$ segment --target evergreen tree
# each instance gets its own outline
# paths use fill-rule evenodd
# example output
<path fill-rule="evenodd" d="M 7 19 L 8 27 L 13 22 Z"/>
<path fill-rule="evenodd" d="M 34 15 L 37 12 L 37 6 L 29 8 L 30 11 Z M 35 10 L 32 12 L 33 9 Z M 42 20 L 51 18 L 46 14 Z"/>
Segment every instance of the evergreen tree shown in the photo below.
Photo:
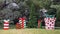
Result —
<path fill-rule="evenodd" d="M 29 19 L 30 17 L 28 27 L 32 28 L 36 27 L 37 19 L 36 20 L 36 15 L 35 6 L 33 2 L 32 2 L 30 6 L 30 14 Z"/>

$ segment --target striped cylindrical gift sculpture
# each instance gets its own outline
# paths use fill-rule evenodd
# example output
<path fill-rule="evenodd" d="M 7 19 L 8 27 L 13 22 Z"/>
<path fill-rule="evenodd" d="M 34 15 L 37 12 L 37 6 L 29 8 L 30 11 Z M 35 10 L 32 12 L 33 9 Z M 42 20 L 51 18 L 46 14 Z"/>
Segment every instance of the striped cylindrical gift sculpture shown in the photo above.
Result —
<path fill-rule="evenodd" d="M 3 26 L 4 30 L 8 30 L 9 28 L 9 20 L 4 20 L 4 28 Z"/>
<path fill-rule="evenodd" d="M 46 17 L 48 18 L 44 18 L 45 24 L 45 29 L 50 30 L 54 30 L 55 24 L 55 22 L 56 18 L 52 18 Z"/>
<path fill-rule="evenodd" d="M 26 27 L 26 23 L 25 18 L 19 18 L 19 22 L 21 26 L 21 28 L 25 28 Z"/>

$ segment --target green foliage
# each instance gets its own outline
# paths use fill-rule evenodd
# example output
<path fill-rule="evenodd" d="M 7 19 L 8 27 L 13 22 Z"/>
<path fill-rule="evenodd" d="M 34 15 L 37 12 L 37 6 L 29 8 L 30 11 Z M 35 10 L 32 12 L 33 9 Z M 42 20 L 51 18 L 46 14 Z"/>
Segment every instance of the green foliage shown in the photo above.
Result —
<path fill-rule="evenodd" d="M 35 9 L 35 7 L 33 3 L 32 2 L 30 9 L 30 18 L 29 22 L 28 27 L 32 28 L 37 27 L 36 22 L 37 24 L 37 19 L 35 15 L 36 15 L 35 12 L 36 14 Z"/>
<path fill-rule="evenodd" d="M 60 8 L 58 8 L 57 11 L 57 20 L 60 20 Z"/>
<path fill-rule="evenodd" d="M 55 8 L 57 10 L 56 15 L 57 21 L 59 21 L 60 19 L 60 5 L 51 5 L 51 8 Z"/>
<path fill-rule="evenodd" d="M 47 13 L 50 15 L 56 15 L 56 9 L 54 8 L 50 8 L 52 9 L 49 9 Z"/>
<path fill-rule="evenodd" d="M 42 8 L 49 8 L 51 4 L 51 0 L 32 0 L 34 4 L 35 4 L 41 7 Z"/>

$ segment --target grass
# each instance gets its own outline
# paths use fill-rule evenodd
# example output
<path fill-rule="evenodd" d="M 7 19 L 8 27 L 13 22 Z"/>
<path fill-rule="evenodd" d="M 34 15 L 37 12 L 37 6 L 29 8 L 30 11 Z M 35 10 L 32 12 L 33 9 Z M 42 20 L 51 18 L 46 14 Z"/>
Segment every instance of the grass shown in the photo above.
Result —
<path fill-rule="evenodd" d="M 8 30 L 0 30 L 0 34 L 60 34 L 60 30 L 51 30 L 39 29 L 10 29 Z"/>

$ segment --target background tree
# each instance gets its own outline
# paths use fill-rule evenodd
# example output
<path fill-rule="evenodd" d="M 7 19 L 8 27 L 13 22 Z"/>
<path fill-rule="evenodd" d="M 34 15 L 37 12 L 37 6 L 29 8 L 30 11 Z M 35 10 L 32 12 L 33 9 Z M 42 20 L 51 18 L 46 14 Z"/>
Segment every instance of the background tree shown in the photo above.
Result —
<path fill-rule="evenodd" d="M 30 25 L 28 26 L 33 27 L 38 25 L 34 25 L 34 22 L 36 24 L 37 23 L 37 18 L 39 19 L 40 17 L 39 16 L 41 16 L 41 15 L 39 15 L 39 10 L 43 8 L 49 9 L 50 8 L 51 2 L 50 0 L 29 0 L 27 1 L 27 5 L 30 7 L 30 20 L 29 20 L 29 23 Z M 38 9 L 38 12 L 37 9 Z M 38 17 L 39 17 L 39 18 Z"/>

